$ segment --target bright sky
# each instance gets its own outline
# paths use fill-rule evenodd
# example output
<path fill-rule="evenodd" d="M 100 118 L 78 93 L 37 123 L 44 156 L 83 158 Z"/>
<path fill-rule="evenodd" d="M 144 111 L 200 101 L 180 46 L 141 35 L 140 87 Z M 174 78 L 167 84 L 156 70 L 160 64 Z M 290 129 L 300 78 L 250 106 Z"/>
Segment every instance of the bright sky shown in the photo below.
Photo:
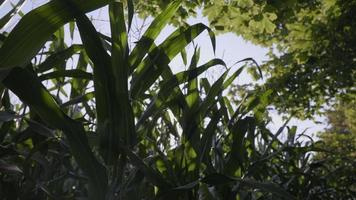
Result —
<path fill-rule="evenodd" d="M 212 50 L 211 44 L 207 33 L 203 33 L 194 41 L 201 49 L 200 63 L 204 63 L 214 57 L 221 58 L 230 66 L 237 61 L 241 60 L 248 57 L 252 57 L 254 59 L 260 64 L 267 60 L 266 54 L 268 50 L 264 48 L 254 45 L 231 33 L 217 35 L 216 42 L 216 51 L 215 56 Z M 326 127 L 325 123 L 317 124 L 310 120 L 302 121 L 293 118 L 289 124 L 290 126 L 294 125 L 298 126 L 298 133 L 300 133 L 307 129 L 306 133 L 311 136 L 315 136 L 316 133 Z M 107 20 L 107 11 L 103 10 L 93 12 L 90 14 L 95 20 L 96 28 L 103 33 L 108 35 L 110 32 Z M 275 111 L 270 111 L 273 120 L 273 124 L 270 124 L 270 128 L 274 133 L 284 122 L 281 116 Z M 26 13 L 33 8 L 42 4 L 45 0 L 28 0 L 21 9 L 22 12 Z M 184 69 L 183 63 L 181 57 L 177 56 L 171 63 L 170 65 L 174 71 L 179 71 Z M 156 42 L 159 43 L 176 29 L 171 26 L 167 26 L 162 32 Z M 188 21 L 189 24 L 201 23 L 208 25 L 208 20 L 198 13 L 198 16 L 194 18 L 190 18 Z M 8 0 L 0 9 L 0 17 L 4 15 L 11 7 L 10 1 L 16 3 L 18 0 Z M 215 70 L 209 71 L 206 75 L 209 79 L 213 80 L 217 78 L 220 73 L 222 68 L 216 68 Z M 237 84 L 250 83 L 252 80 L 247 73 L 243 73 L 238 79 Z M 17 17 L 11 21 L 5 29 L 8 30 L 12 28 L 16 23 L 20 17 Z M 142 19 L 134 18 L 133 27 L 137 27 L 143 24 Z M 188 57 L 192 55 L 192 46 L 191 44 L 187 51 Z M 146 26 L 153 19 L 149 18 L 145 22 Z M 322 118 L 318 117 L 316 119 L 321 122 L 326 121 Z"/>

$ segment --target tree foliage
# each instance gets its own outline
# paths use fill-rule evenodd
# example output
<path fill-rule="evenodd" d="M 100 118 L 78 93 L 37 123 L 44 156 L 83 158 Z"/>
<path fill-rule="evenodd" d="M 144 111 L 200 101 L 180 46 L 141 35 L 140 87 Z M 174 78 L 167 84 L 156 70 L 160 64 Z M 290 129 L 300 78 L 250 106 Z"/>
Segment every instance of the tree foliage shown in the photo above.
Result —
<path fill-rule="evenodd" d="M 330 190 L 330 195 L 332 195 L 337 199 L 345 199 L 350 196 L 355 195 L 356 191 L 356 186 L 354 183 L 356 179 L 356 171 L 354 167 L 356 164 L 356 117 L 356 107 L 355 97 L 352 100 L 339 102 L 335 108 L 327 112 L 328 120 L 330 127 L 324 132 L 319 133 L 320 140 L 319 147 L 326 151 L 316 153 L 314 160 L 323 167 L 319 169 L 320 176 L 329 177 L 324 181 L 328 184 L 333 185 L 338 188 L 335 190 Z"/>

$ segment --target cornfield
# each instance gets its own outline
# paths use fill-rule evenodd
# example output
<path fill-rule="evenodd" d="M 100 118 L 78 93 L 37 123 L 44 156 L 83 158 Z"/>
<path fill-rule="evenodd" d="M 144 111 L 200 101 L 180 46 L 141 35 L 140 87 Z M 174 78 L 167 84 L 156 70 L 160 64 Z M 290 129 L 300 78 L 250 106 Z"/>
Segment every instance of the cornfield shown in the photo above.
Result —
<path fill-rule="evenodd" d="M 312 142 L 301 143 L 297 141 L 296 127 L 288 127 L 287 123 L 274 134 L 266 128 L 268 120 L 264 118 L 270 95 L 274 95 L 273 88 L 268 88 L 245 95 L 237 103 L 224 93 L 248 64 L 240 67 L 228 67 L 222 59 L 215 58 L 202 65 L 198 65 L 200 52 L 197 46 L 185 70 L 174 74 L 168 64 L 179 54 L 185 54 L 185 48 L 203 32 L 208 32 L 214 51 L 215 47 L 215 35 L 205 24 L 197 24 L 178 28 L 158 46 L 154 41 L 180 7 L 180 1 L 173 1 L 151 24 L 131 50 L 128 44 L 128 36 L 134 13 L 133 1 L 97 0 L 53 0 L 27 13 L 9 33 L 0 33 L 1 100 L 0 155 L 0 195 L 2 199 L 175 199 L 247 199 L 322 199 L 329 196 L 328 189 L 314 171 L 319 166 L 311 161 L 311 151 L 319 151 Z M 92 21 L 84 14 L 108 5 L 110 20 L 111 35 L 107 36 L 97 31 Z M 66 24 L 70 25 L 72 32 L 77 26 L 82 43 L 69 45 L 64 42 Z M 223 74 L 213 82 L 201 75 L 213 67 L 225 68 Z M 0 28 L 6 24 L 17 9 L 1 19 Z M 283 141 L 278 138 L 282 134 L 288 134 L 288 139 Z M 240 61 L 253 63 L 252 58 Z M 22 101 L 16 103 L 14 95 Z"/>

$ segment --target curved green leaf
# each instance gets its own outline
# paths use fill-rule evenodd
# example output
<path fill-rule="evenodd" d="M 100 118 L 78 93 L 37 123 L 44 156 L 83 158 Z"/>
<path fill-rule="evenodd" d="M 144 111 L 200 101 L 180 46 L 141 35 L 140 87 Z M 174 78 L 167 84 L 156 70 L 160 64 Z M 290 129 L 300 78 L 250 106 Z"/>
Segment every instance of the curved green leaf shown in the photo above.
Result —
<path fill-rule="evenodd" d="M 78 123 L 70 118 L 64 113 L 61 110 L 50 94 L 44 87 L 35 75 L 25 69 L 19 68 L 14 68 L 10 73 L 7 78 L 3 80 L 3 84 L 18 96 L 22 100 L 37 112 L 41 119 L 51 126 L 63 131 L 68 140 L 72 152 L 79 166 L 86 174 L 89 178 L 89 191 L 90 199 L 101 199 L 105 197 L 107 183 L 106 170 L 95 158 L 88 144 L 88 142 L 84 128 Z"/>
<path fill-rule="evenodd" d="M 159 15 L 155 18 L 141 38 L 137 43 L 135 47 L 131 53 L 129 59 L 130 67 L 129 71 L 130 73 L 134 70 L 135 70 L 149 50 L 153 47 L 154 43 L 154 41 L 159 34 L 168 23 L 174 15 L 180 6 L 181 0 L 175 0 Z"/>
<path fill-rule="evenodd" d="M 63 50 L 52 54 L 46 58 L 47 59 L 36 67 L 37 68 L 36 72 L 44 72 L 51 69 L 56 67 L 61 64 L 66 60 L 73 56 L 74 54 L 83 50 L 83 46 L 81 45 L 75 44 Z"/>
<path fill-rule="evenodd" d="M 13 5 L 13 7 L 6 15 L 1 18 L 0 19 L 0 29 L 4 28 L 15 14 L 16 14 L 22 5 L 24 4 L 25 0 L 21 0 L 19 1 L 18 1 L 16 5 Z"/>
<path fill-rule="evenodd" d="M 131 96 L 134 98 L 146 91 L 157 79 L 161 75 L 163 71 L 167 69 L 168 65 L 173 58 L 180 52 L 201 33 L 205 30 L 211 31 L 208 27 L 203 24 L 199 23 L 182 30 L 180 28 L 173 33 L 160 45 L 149 52 L 147 57 L 144 60 L 137 68 L 134 73 L 131 83 Z"/>
<path fill-rule="evenodd" d="M 196 68 L 181 72 L 177 73 L 177 74 L 165 79 L 160 88 L 161 88 L 156 97 L 150 104 L 140 118 L 136 124 L 136 129 L 147 119 L 159 110 L 163 109 L 162 106 L 169 106 L 165 103 L 173 99 L 177 99 L 179 95 L 183 96 L 183 93 L 179 93 L 174 90 L 180 90 L 179 85 L 183 84 L 197 77 L 201 74 L 205 72 L 210 68 L 217 65 L 221 65 L 225 66 L 225 62 L 220 59 L 212 59 L 212 60 Z"/>
<path fill-rule="evenodd" d="M 60 78 L 69 77 L 77 78 L 82 79 L 86 79 L 91 80 L 93 77 L 94 76 L 90 73 L 86 72 L 82 70 L 76 69 L 72 70 L 59 70 L 44 74 L 43 73 L 40 77 L 39 75 L 39 79 L 43 81 L 44 80 Z"/>
<path fill-rule="evenodd" d="M 233 182 L 238 182 L 243 186 L 255 189 L 259 189 L 266 192 L 269 192 L 278 196 L 285 199 L 296 199 L 295 197 L 291 195 L 286 191 L 282 188 L 276 184 L 271 182 L 260 182 L 253 180 L 246 179 L 242 179 L 230 177 L 220 174 L 211 174 L 201 179 L 202 182 L 207 184 L 216 186 L 217 185 L 225 184 Z"/>
<path fill-rule="evenodd" d="M 24 16 L 11 32 L 0 49 L 0 68 L 11 68 L 17 66 L 23 66 L 31 60 L 55 31 L 69 21 L 74 17 L 71 12 L 72 8 L 66 1 L 54 0 L 29 12 L 29 13 Z M 72 0 L 78 4 L 80 9 L 84 12 L 89 12 L 106 5 L 113 0 L 89 0 L 82 4 L 81 0 Z"/>

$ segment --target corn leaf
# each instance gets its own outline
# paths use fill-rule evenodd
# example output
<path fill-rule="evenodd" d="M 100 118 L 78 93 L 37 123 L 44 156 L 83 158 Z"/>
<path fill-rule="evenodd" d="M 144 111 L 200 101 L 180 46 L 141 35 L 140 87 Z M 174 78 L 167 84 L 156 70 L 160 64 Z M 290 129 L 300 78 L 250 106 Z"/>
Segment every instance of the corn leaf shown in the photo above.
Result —
<path fill-rule="evenodd" d="M 86 79 L 91 80 L 93 77 L 94 76 L 90 73 L 86 72 L 82 70 L 76 69 L 72 70 L 59 70 L 44 74 L 43 73 L 40 77 L 39 75 L 39 79 L 43 81 L 44 80 L 60 78 L 67 77 L 77 78 L 82 79 Z"/>
<path fill-rule="evenodd" d="M 13 8 L 5 15 L 0 19 L 0 29 L 4 28 L 15 14 L 16 14 L 22 5 L 24 4 L 25 0 L 22 0 L 18 1 L 16 5 L 13 5 Z"/>
<path fill-rule="evenodd" d="M 7 78 L 3 80 L 3 84 L 18 96 L 23 101 L 36 111 L 39 116 L 52 127 L 62 130 L 68 140 L 72 152 L 79 166 L 86 174 L 89 178 L 89 193 L 90 199 L 101 199 L 105 197 L 107 182 L 106 172 L 104 167 L 96 160 L 88 144 L 85 131 L 81 125 L 67 116 L 61 110 L 48 91 L 43 86 L 35 75 L 26 69 L 18 68 L 14 68 L 10 73 Z"/>
<path fill-rule="evenodd" d="M 148 89 L 163 72 L 165 70 L 167 70 L 168 65 L 173 58 L 179 53 L 191 42 L 201 33 L 205 30 L 211 31 L 208 27 L 203 24 L 196 24 L 189 27 L 183 30 L 179 29 L 173 33 L 160 45 L 149 52 L 148 55 L 138 67 L 133 75 L 133 78 L 131 82 L 131 95 L 134 99 Z M 212 42 L 216 40 L 211 39 Z"/>
<path fill-rule="evenodd" d="M 64 61 L 72 57 L 74 54 L 79 52 L 83 50 L 83 46 L 81 45 L 75 44 L 63 50 L 57 52 L 47 57 L 45 61 L 40 64 L 36 67 L 38 69 L 35 71 L 40 72 L 44 72 L 53 68 L 60 67 L 58 66 L 64 62 L 62 61 Z"/>
<path fill-rule="evenodd" d="M 142 37 L 137 43 L 135 47 L 132 51 L 129 58 L 130 67 L 129 71 L 130 73 L 134 70 L 135 70 L 142 60 L 147 53 L 152 47 L 156 38 L 163 29 L 168 23 L 174 15 L 178 9 L 180 5 L 181 1 L 179 0 L 175 0 L 159 15 L 158 15 L 150 25 Z"/>
<path fill-rule="evenodd" d="M 23 17 L 11 32 L 0 49 L 0 68 L 11 68 L 17 66 L 23 66 L 32 59 L 45 43 L 52 34 L 66 23 L 73 19 L 73 16 L 71 12 L 72 8 L 66 1 L 51 1 L 31 11 Z M 89 12 L 108 4 L 112 0 L 89 0 L 84 3 L 80 3 L 80 0 L 72 0 L 79 5 L 80 10 L 84 12 Z"/>

